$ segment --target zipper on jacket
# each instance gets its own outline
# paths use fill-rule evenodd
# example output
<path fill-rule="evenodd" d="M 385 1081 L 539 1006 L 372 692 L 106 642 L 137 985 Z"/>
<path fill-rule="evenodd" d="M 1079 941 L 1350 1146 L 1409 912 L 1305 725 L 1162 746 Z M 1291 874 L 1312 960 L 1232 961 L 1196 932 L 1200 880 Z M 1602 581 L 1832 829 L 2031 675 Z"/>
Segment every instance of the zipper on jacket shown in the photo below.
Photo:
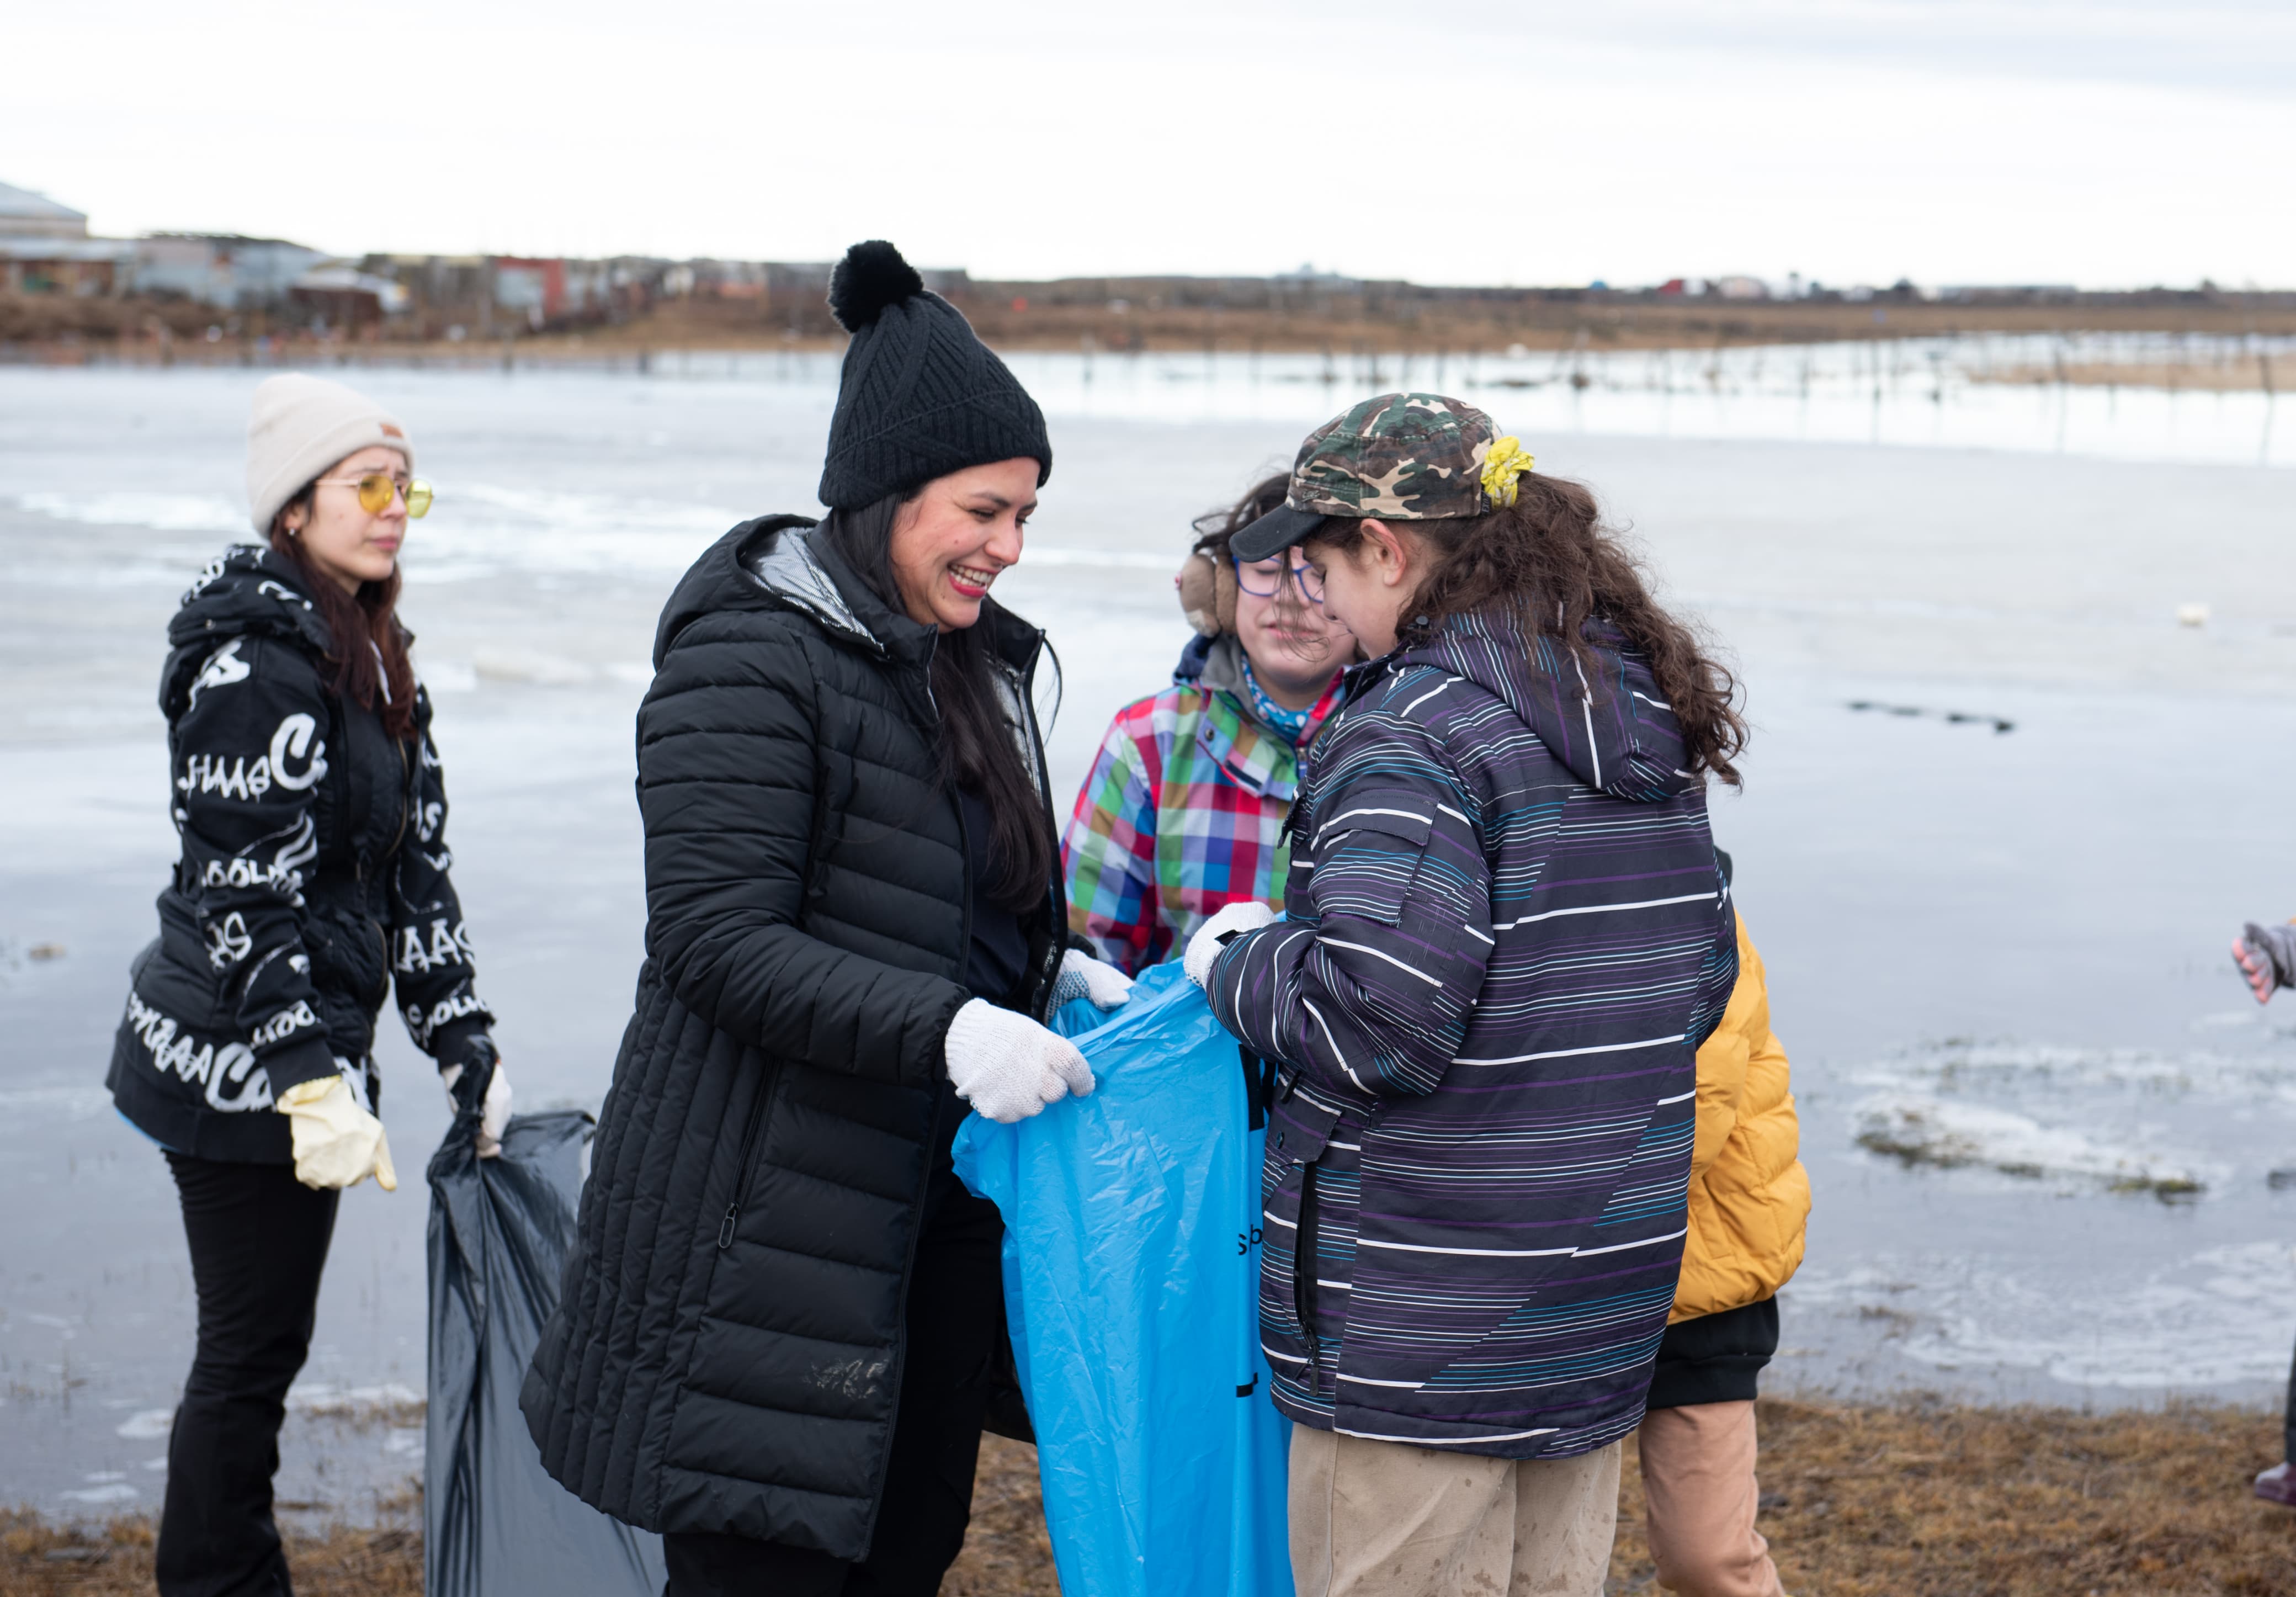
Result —
<path fill-rule="evenodd" d="M 734 1192 L 723 1219 L 717 1239 L 718 1249 L 728 1248 L 734 1239 L 739 1215 L 751 1181 L 754 1145 L 761 1127 L 765 1108 L 773 1093 L 778 1072 L 763 1082 L 747 1115 L 737 1155 L 737 1179 Z"/>
<path fill-rule="evenodd" d="M 1302 1166 L 1301 1190 L 1295 1239 L 1293 1305 L 1300 1323 L 1302 1341 L 1311 1375 L 1310 1390 L 1320 1395 L 1322 1388 L 1317 1313 L 1319 1297 L 1316 1288 L 1319 1244 L 1319 1206 L 1316 1183 L 1316 1165 L 1311 1163 Z"/>
<path fill-rule="evenodd" d="M 411 756 L 406 740 L 394 740 L 401 757 L 403 778 L 401 811 L 398 829 L 384 858 L 391 858 L 397 854 L 405 837 L 413 810 L 419 802 L 419 761 Z"/>
<path fill-rule="evenodd" d="M 1060 844 L 1058 822 L 1049 790 L 1048 761 L 1033 696 L 1033 685 L 1045 646 L 1045 634 L 1039 629 L 1037 649 L 1022 676 L 1020 696 L 1024 707 L 1046 824 L 1052 832 L 1054 868 L 1049 889 L 1054 920 L 1047 959 L 1038 973 L 1039 988 L 1033 999 L 1031 1017 L 1042 1025 L 1050 1018 L 1050 1000 L 1070 941 L 1065 890 L 1065 868 Z"/>

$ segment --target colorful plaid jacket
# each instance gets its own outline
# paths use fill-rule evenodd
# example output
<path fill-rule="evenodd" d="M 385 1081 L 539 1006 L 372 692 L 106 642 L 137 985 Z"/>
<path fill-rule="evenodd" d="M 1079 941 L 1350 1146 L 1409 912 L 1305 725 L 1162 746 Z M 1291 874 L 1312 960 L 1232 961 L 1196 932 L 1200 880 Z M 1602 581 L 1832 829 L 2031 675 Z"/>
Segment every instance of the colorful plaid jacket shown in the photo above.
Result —
<path fill-rule="evenodd" d="M 1316 743 L 1295 813 L 1286 919 L 1231 942 L 1211 970 L 1208 995 L 1224 1025 L 1282 1068 L 1266 1145 L 1261 1325 L 1277 1406 L 1299 1423 L 1357 1436 L 1509 1458 L 1570 1456 L 1607 1445 L 1637 1425 L 1677 1284 L 1693 1148 L 1696 1050 L 1722 1016 L 1735 975 L 1734 919 L 1711 844 L 1702 782 L 1687 775 L 1678 726 L 1642 662 L 1594 632 L 1584 672 L 1549 639 L 1531 640 L 1505 618 L 1454 620 L 1433 638 L 1350 672 L 1345 701 Z"/>
<path fill-rule="evenodd" d="M 1132 975 L 1172 956 L 1203 919 L 1231 902 L 1251 899 L 1279 906 L 1289 852 L 1283 827 L 1298 786 L 1295 745 L 1260 724 L 1250 711 L 1236 639 L 1223 635 L 1201 656 L 1192 649 L 1174 686 L 1128 706 L 1114 718 L 1079 795 L 1063 842 L 1070 930 L 1088 941 L 1100 957 Z M 1312 740 L 1338 698 L 1338 679 L 1310 714 L 1302 741 Z"/>

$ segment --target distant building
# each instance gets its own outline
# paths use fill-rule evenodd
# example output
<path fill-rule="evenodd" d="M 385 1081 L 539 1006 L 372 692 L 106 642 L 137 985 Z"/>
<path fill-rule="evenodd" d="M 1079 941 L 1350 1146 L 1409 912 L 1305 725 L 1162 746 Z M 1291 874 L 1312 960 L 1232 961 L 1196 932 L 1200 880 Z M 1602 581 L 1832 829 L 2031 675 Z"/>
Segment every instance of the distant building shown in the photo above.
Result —
<path fill-rule="evenodd" d="M 488 261 L 493 278 L 492 305 L 537 329 L 562 320 L 580 321 L 604 318 L 614 302 L 617 275 L 611 261 L 554 258 L 495 257 Z"/>
<path fill-rule="evenodd" d="M 225 309 L 250 309 L 282 303 L 302 276 L 332 260 L 325 253 L 288 241 L 228 235 L 157 234 L 135 243 L 134 286 L 136 292 L 176 296 Z"/>
<path fill-rule="evenodd" d="M 404 312 L 411 302 L 408 290 L 393 280 L 338 263 L 316 267 L 297 278 L 288 290 L 288 302 L 319 317 L 332 326 L 357 328 Z"/>
<path fill-rule="evenodd" d="M 86 215 L 36 192 L 0 184 L 0 237 L 81 238 L 88 237 Z"/>
<path fill-rule="evenodd" d="M 0 184 L 0 287 L 12 292 L 33 294 L 61 293 L 80 296 L 108 295 L 123 292 L 135 251 L 132 243 L 88 236 L 86 215 L 36 192 Z"/>
<path fill-rule="evenodd" d="M 1310 263 L 1304 263 L 1296 272 L 1273 274 L 1268 282 L 1281 289 L 1332 293 L 1353 293 L 1362 287 L 1361 282 L 1337 273 L 1316 270 Z"/>

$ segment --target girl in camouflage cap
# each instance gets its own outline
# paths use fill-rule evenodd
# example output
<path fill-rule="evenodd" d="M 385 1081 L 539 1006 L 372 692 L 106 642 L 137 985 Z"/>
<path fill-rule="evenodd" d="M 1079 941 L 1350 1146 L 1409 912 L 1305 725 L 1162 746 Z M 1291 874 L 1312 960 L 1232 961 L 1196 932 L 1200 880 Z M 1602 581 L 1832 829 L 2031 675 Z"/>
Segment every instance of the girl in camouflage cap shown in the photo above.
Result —
<path fill-rule="evenodd" d="M 1261 1323 L 1276 1405 L 1294 1420 L 1290 1512 L 1292 1564 L 1302 1593 L 1414 1593 L 1467 1589 L 1599 1593 L 1614 1527 L 1620 1440 L 1637 1427 L 1677 1282 L 1693 1140 L 1696 1051 L 1721 1017 L 1736 974 L 1734 920 L 1705 814 L 1708 779 L 1733 780 L 1743 734 L 1730 677 L 1655 603 L 1583 487 L 1533 473 L 1530 457 L 1474 407 L 1438 395 L 1393 394 L 1365 401 L 1308 437 L 1283 506 L 1233 539 L 1242 559 L 1300 544 L 1328 613 L 1351 628 L 1366 656 L 1316 744 L 1294 811 L 1285 919 L 1241 905 L 1207 922 L 1185 956 L 1220 1019 L 1246 1046 L 1282 1063 L 1267 1145 Z"/>

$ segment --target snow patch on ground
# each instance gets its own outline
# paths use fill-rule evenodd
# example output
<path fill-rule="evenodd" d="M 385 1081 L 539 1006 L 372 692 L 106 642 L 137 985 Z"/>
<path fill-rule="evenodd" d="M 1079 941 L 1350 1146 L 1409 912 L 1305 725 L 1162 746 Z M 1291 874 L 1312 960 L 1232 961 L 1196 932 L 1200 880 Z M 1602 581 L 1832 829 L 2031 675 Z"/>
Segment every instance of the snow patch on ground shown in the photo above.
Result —
<path fill-rule="evenodd" d="M 1868 1066 L 1853 1073 L 1850 1079 L 1866 1086 L 1892 1086 L 1917 1081 L 1943 1090 L 2065 1089 L 2112 1086 L 2177 1098 L 2254 1102 L 2267 1099 L 2296 1105 L 2296 1057 L 2276 1054 L 2242 1055 L 2205 1051 L 2169 1054 L 2137 1050 L 2083 1049 L 2020 1043 L 1949 1041 Z"/>
<path fill-rule="evenodd" d="M 1857 1107 L 1858 1145 L 1906 1164 L 1949 1169 L 1980 1167 L 2016 1178 L 2103 1186 L 2115 1191 L 2148 1192 L 2163 1197 L 2196 1196 L 2223 1172 L 2161 1150 L 2120 1144 L 2074 1129 L 2048 1126 L 2025 1114 L 1925 1094 L 1902 1093 L 1868 1098 Z"/>
<path fill-rule="evenodd" d="M 168 1436 L 171 1432 L 175 1412 L 172 1408 L 139 1411 L 116 1428 L 115 1435 L 126 1439 L 155 1439 Z"/>
<path fill-rule="evenodd" d="M 36 492 L 13 496 L 13 503 L 22 509 L 55 519 L 86 524 L 144 527 L 168 532 L 226 533 L 253 538 L 244 506 L 210 496 L 149 491 L 105 491 L 91 493 Z"/>
<path fill-rule="evenodd" d="M 62 1085 L 0 1091 L 0 1115 L 48 1115 L 70 1121 L 84 1121 L 101 1115 L 113 1107 L 110 1091 L 101 1084 Z"/>
<path fill-rule="evenodd" d="M 57 1494 L 63 1500 L 87 1505 L 101 1505 L 127 1502 L 136 1499 L 141 1495 L 136 1487 L 121 1482 L 112 1482 L 80 1489 L 62 1491 Z"/>
<path fill-rule="evenodd" d="M 366 1420 L 383 1417 L 422 1404 L 422 1395 L 398 1383 L 340 1387 L 327 1383 L 304 1382 L 290 1389 L 286 1401 L 290 1412 L 308 1415 Z"/>

